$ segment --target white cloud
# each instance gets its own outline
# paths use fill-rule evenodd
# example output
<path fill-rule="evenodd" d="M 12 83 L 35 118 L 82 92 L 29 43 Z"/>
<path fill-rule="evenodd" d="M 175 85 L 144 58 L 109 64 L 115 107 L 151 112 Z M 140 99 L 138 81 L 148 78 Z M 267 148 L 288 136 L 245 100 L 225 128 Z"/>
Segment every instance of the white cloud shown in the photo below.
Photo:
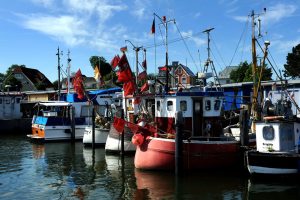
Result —
<path fill-rule="evenodd" d="M 275 23 L 280 21 L 285 18 L 291 17 L 295 12 L 297 10 L 297 6 L 293 5 L 289 4 L 291 5 L 283 4 L 279 3 L 274 6 L 272 6 L 268 9 L 267 10 L 265 14 L 261 14 L 260 16 L 262 20 L 265 24 L 270 23 Z M 235 21 L 245 22 L 247 21 L 249 16 L 233 16 L 233 19 L 237 20 Z"/>
<path fill-rule="evenodd" d="M 268 23 L 273 22 L 271 23 L 277 22 L 283 19 L 283 18 L 287 18 L 292 16 L 297 9 L 297 6 L 293 5 L 282 4 L 278 4 L 274 6 L 273 6 L 268 9 L 267 8 L 266 14 L 261 16 L 264 22 L 264 23 Z"/>
<path fill-rule="evenodd" d="M 71 46 L 77 45 L 80 44 L 85 41 L 84 37 L 88 36 L 88 32 L 86 31 L 85 22 L 84 20 L 76 18 L 77 17 L 67 16 L 58 16 L 58 17 L 38 15 L 33 15 L 25 17 L 25 21 L 23 25 L 25 28 L 34 30 L 50 36 L 62 41 Z"/>
<path fill-rule="evenodd" d="M 277 40 L 273 41 L 271 45 L 275 47 L 278 52 L 282 53 L 286 53 L 291 52 L 293 47 L 294 47 L 300 43 L 300 38 L 296 38 L 295 40 L 290 40 L 286 41 L 282 40 Z"/>
<path fill-rule="evenodd" d="M 193 36 L 193 31 L 190 30 L 186 32 L 182 32 L 182 36 L 185 38 L 189 38 L 188 39 L 193 41 L 197 47 L 199 47 L 207 43 L 207 41 L 198 37 Z"/>
<path fill-rule="evenodd" d="M 135 0 L 132 8 L 130 9 L 132 9 L 131 14 L 134 16 L 138 17 L 138 19 L 143 19 L 147 16 L 149 15 L 150 17 L 150 13 L 148 14 L 145 13 L 150 10 L 152 9 L 149 9 L 151 5 L 152 4 L 148 1 L 150 0 L 139 1 L 141 0 Z"/>

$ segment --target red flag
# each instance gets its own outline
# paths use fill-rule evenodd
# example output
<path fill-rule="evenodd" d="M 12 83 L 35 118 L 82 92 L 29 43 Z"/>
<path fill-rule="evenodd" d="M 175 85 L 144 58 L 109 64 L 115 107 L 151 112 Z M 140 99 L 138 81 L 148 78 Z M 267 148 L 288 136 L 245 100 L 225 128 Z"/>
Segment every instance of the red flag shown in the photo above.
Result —
<path fill-rule="evenodd" d="M 167 67 L 165 66 L 163 67 L 161 67 L 160 70 L 163 71 L 167 71 Z"/>
<path fill-rule="evenodd" d="M 147 73 L 148 72 L 145 71 L 141 72 L 138 76 L 138 80 L 143 80 L 147 78 Z"/>
<path fill-rule="evenodd" d="M 124 53 L 125 52 L 127 51 L 127 46 L 123 47 L 122 48 L 121 46 L 120 51 Z"/>
<path fill-rule="evenodd" d="M 120 82 L 125 83 L 132 80 L 132 73 L 130 68 L 128 67 L 123 70 L 118 71 L 117 76 L 118 74 L 118 80 L 116 81 Z"/>
<path fill-rule="evenodd" d="M 111 62 L 112 63 L 110 63 L 113 69 L 115 69 L 118 64 L 120 60 L 120 59 L 119 55 L 118 55 L 114 56 L 114 57 Z"/>
<path fill-rule="evenodd" d="M 79 99 L 83 99 L 84 97 L 84 93 L 83 80 L 80 68 L 76 73 L 74 77 L 73 78 L 73 87 L 77 94 Z"/>
<path fill-rule="evenodd" d="M 117 117 L 114 117 L 114 120 L 113 125 L 116 130 L 120 133 L 122 133 L 124 129 L 125 124 L 125 120 L 122 119 Z"/>
<path fill-rule="evenodd" d="M 135 89 L 135 85 L 134 81 L 130 81 L 123 84 L 124 97 L 125 96 L 132 95 L 134 93 Z"/>
<path fill-rule="evenodd" d="M 151 34 L 155 34 L 155 19 L 154 17 L 151 29 Z"/>
<path fill-rule="evenodd" d="M 134 101 L 134 105 L 135 103 L 136 105 L 141 103 L 141 98 L 139 97 L 135 97 Z"/>
<path fill-rule="evenodd" d="M 145 71 L 147 68 L 147 64 L 146 59 L 142 62 L 142 66 L 144 69 Z"/>
<path fill-rule="evenodd" d="M 141 92 L 147 91 L 149 88 L 148 82 L 146 82 L 141 88 Z"/>
<path fill-rule="evenodd" d="M 132 133 L 136 134 L 139 129 L 139 126 L 133 123 L 127 122 L 127 126 L 132 132 Z"/>
<path fill-rule="evenodd" d="M 118 65 L 121 70 L 127 67 L 129 67 L 129 65 L 126 54 L 124 53 L 120 59 L 118 63 Z"/>

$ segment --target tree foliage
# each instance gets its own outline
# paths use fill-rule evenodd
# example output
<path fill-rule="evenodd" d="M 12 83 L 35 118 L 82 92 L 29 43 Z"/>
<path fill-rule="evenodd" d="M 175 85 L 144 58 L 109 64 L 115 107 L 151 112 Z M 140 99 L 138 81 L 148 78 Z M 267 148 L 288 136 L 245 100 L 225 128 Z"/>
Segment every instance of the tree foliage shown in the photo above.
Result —
<path fill-rule="evenodd" d="M 293 78 L 300 77 L 300 44 L 296 45 L 298 46 L 292 48 L 292 52 L 287 54 L 286 63 L 284 66 L 285 70 L 284 69 L 284 74 Z"/>
<path fill-rule="evenodd" d="M 110 73 L 112 70 L 111 66 L 105 59 L 105 58 L 97 56 L 91 56 L 89 60 L 94 70 L 95 68 L 95 67 L 100 65 L 100 71 L 102 77 L 103 75 L 103 77 Z"/>
<path fill-rule="evenodd" d="M 246 60 L 245 62 L 240 63 L 237 69 L 232 71 L 230 74 L 230 79 L 234 82 L 251 82 L 253 81 L 252 64 L 248 64 Z M 262 75 L 262 76 L 261 80 L 264 81 L 268 80 L 272 80 L 272 70 L 266 66 L 263 66 Z M 259 80 L 260 73 L 261 69 L 259 66 L 257 69 L 257 80 Z"/>

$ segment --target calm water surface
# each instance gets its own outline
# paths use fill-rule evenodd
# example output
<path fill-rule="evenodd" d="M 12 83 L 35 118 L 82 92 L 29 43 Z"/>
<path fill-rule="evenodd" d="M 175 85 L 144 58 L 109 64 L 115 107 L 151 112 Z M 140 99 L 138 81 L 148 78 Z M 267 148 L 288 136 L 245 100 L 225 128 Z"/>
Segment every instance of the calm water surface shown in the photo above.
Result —
<path fill-rule="evenodd" d="M 93 150 L 84 148 L 80 142 L 74 144 L 66 143 L 33 144 L 26 140 L 25 136 L 16 135 L 12 136 L 3 136 L 8 134 L 0 133 L 0 199 L 118 199 L 273 199 L 300 199 L 300 181 L 284 180 L 251 180 L 239 173 L 219 172 L 217 174 L 201 172 L 187 175 L 180 179 L 176 179 L 172 173 L 152 172 L 139 171 L 134 168 L 133 161 L 133 157 L 125 157 L 123 161 L 119 156 L 111 155 L 106 155 L 104 149 L 96 149 L 93 154 Z"/>

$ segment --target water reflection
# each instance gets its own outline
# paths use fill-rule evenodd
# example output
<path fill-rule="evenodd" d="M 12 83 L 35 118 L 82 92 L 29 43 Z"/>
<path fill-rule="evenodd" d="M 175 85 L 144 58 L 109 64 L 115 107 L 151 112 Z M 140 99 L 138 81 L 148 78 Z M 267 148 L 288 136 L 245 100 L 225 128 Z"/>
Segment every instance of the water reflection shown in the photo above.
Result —
<path fill-rule="evenodd" d="M 192 173 L 184 176 L 180 178 L 176 178 L 173 173 L 168 173 L 143 171 L 135 169 L 135 173 L 137 188 L 137 192 L 141 199 L 159 199 L 163 198 L 170 199 L 244 199 L 244 193 L 245 195 L 244 187 L 246 183 L 243 179 L 237 176 L 228 175 L 220 173 L 215 174 L 211 173 L 207 174 L 203 173 Z"/>
<path fill-rule="evenodd" d="M 118 199 L 231 199 L 300 199 L 300 183 L 296 180 L 292 181 L 288 180 L 266 179 L 259 180 L 253 179 L 249 179 L 240 173 L 224 172 L 195 172 L 188 174 L 181 178 L 176 178 L 172 172 L 157 172 L 143 171 L 135 169 L 133 163 L 134 157 L 122 157 L 118 155 L 106 155 L 104 149 L 87 149 L 79 142 L 74 144 L 68 143 L 58 143 L 36 144 L 29 143 L 24 137 L 6 137 L 0 136 L 0 199 Z"/>

